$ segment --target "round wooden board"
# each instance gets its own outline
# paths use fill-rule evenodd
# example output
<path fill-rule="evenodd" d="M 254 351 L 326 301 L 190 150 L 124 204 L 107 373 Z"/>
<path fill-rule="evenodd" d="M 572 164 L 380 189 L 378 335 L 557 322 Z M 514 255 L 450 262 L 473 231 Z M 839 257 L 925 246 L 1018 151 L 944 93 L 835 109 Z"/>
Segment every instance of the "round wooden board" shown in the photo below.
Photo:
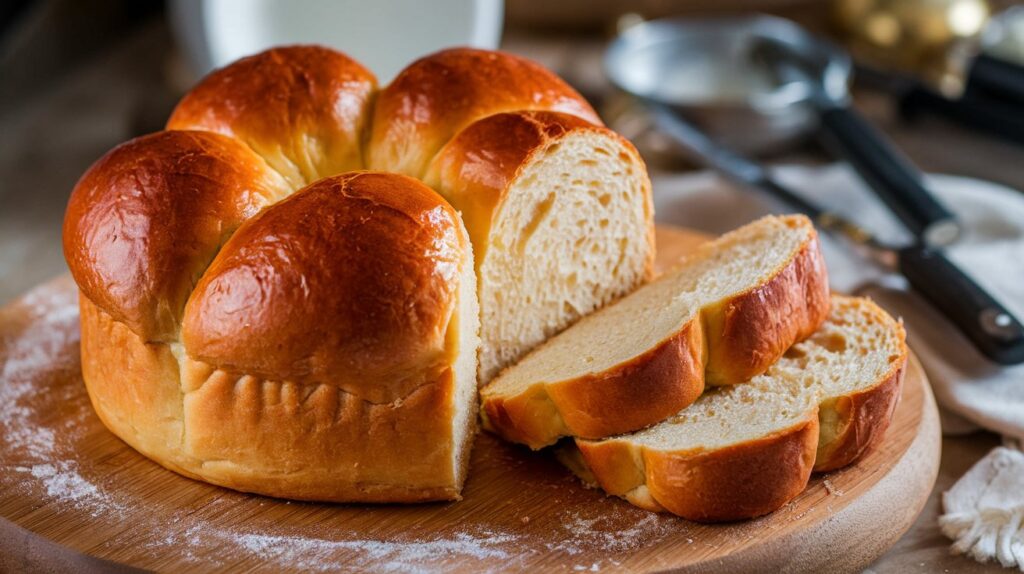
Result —
<path fill-rule="evenodd" d="M 704 572 L 783 571 L 856 571 L 871 562 L 906 532 L 925 503 L 938 471 L 940 437 L 935 403 L 920 366 L 912 359 L 894 420 L 882 444 L 852 467 L 813 478 L 806 491 L 779 511 L 759 519 L 726 525 L 700 525 L 671 516 L 652 514 L 582 486 L 549 455 L 507 445 L 486 434 L 479 437 L 473 452 L 470 475 L 461 502 L 406 506 L 332 505 L 289 502 L 239 493 L 182 478 L 140 456 L 106 430 L 92 412 L 79 373 L 76 289 L 67 276 L 38 287 L 0 312 L 0 518 L 0 571 L 87 570 L 124 570 L 123 565 L 162 571 L 235 571 L 253 569 L 273 571 L 637 571 L 688 570 Z M 659 229 L 659 264 L 662 269 L 700 240 L 701 235 Z"/>

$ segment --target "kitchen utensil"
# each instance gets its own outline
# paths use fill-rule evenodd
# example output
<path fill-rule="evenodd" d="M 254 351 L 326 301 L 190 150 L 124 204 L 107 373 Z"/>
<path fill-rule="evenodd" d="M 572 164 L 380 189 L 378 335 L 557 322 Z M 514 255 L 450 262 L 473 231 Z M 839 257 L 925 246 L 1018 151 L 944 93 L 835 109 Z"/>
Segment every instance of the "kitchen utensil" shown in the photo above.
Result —
<path fill-rule="evenodd" d="M 961 93 L 969 60 L 977 51 L 977 42 L 993 11 L 986 0 L 833 0 L 833 20 L 837 30 L 858 61 L 870 62 L 872 66 L 913 74 L 926 84 L 951 96 Z"/>
<path fill-rule="evenodd" d="M 841 35 L 858 59 L 873 67 L 912 75 L 931 88 L 952 99 L 974 89 L 1001 95 L 1024 104 L 1024 7 L 1016 7 L 994 14 L 987 0 L 839 0 L 835 2 L 834 20 Z"/>
<path fill-rule="evenodd" d="M 799 85 L 778 85 L 761 65 L 750 58 L 752 44 L 759 37 L 775 37 L 807 48 L 813 39 L 789 20 L 766 16 L 713 19 L 668 19 L 643 22 L 626 29 L 609 47 L 605 58 L 606 69 L 614 82 L 630 93 L 659 100 L 698 125 L 717 140 L 746 153 L 772 153 L 801 141 L 814 130 L 817 122 L 809 91 Z M 845 93 L 851 65 L 845 55 L 836 51 L 817 52 L 826 89 L 837 96 Z"/>
<path fill-rule="evenodd" d="M 1021 127 L 1024 116 L 1024 7 L 1019 6 L 991 15 L 991 8 L 985 0 L 839 0 L 834 3 L 834 20 L 843 40 L 857 57 L 858 66 L 882 81 L 876 83 L 899 98 L 901 112 L 909 119 L 928 112 L 1018 143 L 1024 143 L 1024 131 Z"/>
<path fill-rule="evenodd" d="M 1024 326 L 1005 308 L 937 249 L 921 242 L 903 246 L 890 245 L 880 241 L 865 229 L 840 215 L 820 208 L 776 182 L 764 167 L 717 144 L 661 103 L 648 101 L 651 112 L 660 128 L 712 168 L 741 184 L 766 193 L 784 202 L 791 208 L 806 214 L 821 228 L 868 250 L 872 258 L 904 276 L 913 288 L 928 300 L 968 337 L 984 355 L 1001 364 L 1015 364 L 1024 362 Z"/>
<path fill-rule="evenodd" d="M 607 49 L 606 70 L 613 83 L 629 94 L 669 106 L 728 147 L 735 141 L 802 135 L 819 123 L 827 145 L 851 161 L 883 201 L 906 223 L 910 231 L 936 246 L 953 242 L 959 230 L 951 213 L 927 192 L 916 169 L 890 146 L 877 132 L 848 108 L 849 61 L 838 49 L 817 39 L 792 22 L 767 16 L 700 20 L 668 20 L 645 22 L 628 29 Z M 800 129 L 789 133 L 781 132 L 766 117 L 802 117 Z M 766 46 L 773 46 L 776 57 L 766 58 Z M 724 50 L 729 56 L 700 56 L 701 51 L 712 55 Z M 727 118 L 733 122 L 730 129 L 720 129 Z"/>
<path fill-rule="evenodd" d="M 955 99 L 948 98 L 937 92 L 922 85 L 915 85 L 902 92 L 899 98 L 899 108 L 901 116 L 912 121 L 925 114 L 932 114 L 955 121 L 965 126 L 980 130 L 1008 141 L 1024 145 L 1024 106 L 1019 106 L 993 99 L 983 94 L 968 92 Z"/>
<path fill-rule="evenodd" d="M 754 57 L 762 59 L 781 83 L 806 86 L 819 113 L 821 135 L 824 144 L 838 155 L 845 158 L 870 185 L 872 189 L 901 220 L 912 233 L 931 245 L 947 245 L 959 235 L 959 228 L 951 212 L 936 199 L 925 187 L 921 173 L 874 128 L 850 106 L 848 94 L 834 94 L 827 91 L 819 79 L 820 72 L 815 61 L 803 53 L 793 50 L 790 45 L 768 37 L 755 42 Z"/>

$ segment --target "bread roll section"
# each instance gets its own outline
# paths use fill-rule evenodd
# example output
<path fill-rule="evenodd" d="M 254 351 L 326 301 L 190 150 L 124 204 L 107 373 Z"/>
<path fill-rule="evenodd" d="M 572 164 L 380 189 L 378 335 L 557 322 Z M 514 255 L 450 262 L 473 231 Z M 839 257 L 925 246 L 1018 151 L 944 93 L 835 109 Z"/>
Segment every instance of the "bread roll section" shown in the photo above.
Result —
<path fill-rule="evenodd" d="M 215 133 L 188 131 L 169 131 L 141 137 L 118 146 L 95 163 L 79 180 L 70 198 L 64 222 L 63 243 L 67 263 L 82 293 L 116 320 L 123 323 L 145 341 L 169 342 L 176 339 L 186 299 L 216 253 L 243 221 L 292 192 L 284 180 L 257 155 L 236 140 Z"/>
<path fill-rule="evenodd" d="M 393 171 L 419 177 L 425 172 L 431 159 L 451 138 L 475 121 L 497 113 L 534 110 L 562 112 L 596 125 L 603 125 L 592 107 L 572 88 L 560 78 L 539 64 L 508 53 L 454 47 L 429 55 L 410 64 L 377 97 L 370 131 L 366 162 L 370 169 Z"/>
<path fill-rule="evenodd" d="M 479 278 L 482 323 L 479 382 L 485 384 L 504 368 L 519 360 L 524 354 L 584 316 L 635 289 L 651 276 L 654 255 L 653 218 L 650 184 L 644 164 L 632 145 L 615 133 L 571 115 L 552 112 L 518 112 L 493 115 L 471 124 L 440 151 L 425 179 L 462 212 L 473 241 Z"/>
<path fill-rule="evenodd" d="M 356 61 L 334 50 L 317 46 L 293 46 L 272 50 L 240 60 L 211 74 L 182 99 L 167 122 L 167 130 L 203 130 L 231 136 L 246 144 L 262 157 L 296 189 L 323 177 L 363 168 L 362 135 L 367 128 L 371 103 L 377 87 L 376 77 Z"/>

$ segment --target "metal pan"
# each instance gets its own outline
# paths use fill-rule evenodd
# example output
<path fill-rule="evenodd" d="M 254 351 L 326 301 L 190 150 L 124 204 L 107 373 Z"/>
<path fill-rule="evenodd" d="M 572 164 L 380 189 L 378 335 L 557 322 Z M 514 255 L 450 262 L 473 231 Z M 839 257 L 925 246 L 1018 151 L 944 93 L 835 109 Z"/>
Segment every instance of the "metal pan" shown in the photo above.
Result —
<path fill-rule="evenodd" d="M 811 100 L 813 93 L 808 87 L 795 84 L 779 85 L 768 70 L 751 56 L 757 42 L 767 37 L 793 43 L 796 49 L 812 51 L 815 40 L 802 29 L 788 20 L 767 16 L 706 19 L 668 19 L 645 22 L 629 28 L 610 45 L 605 58 L 605 70 L 613 83 L 628 93 L 668 105 L 722 144 L 744 152 L 758 154 L 778 152 L 802 140 L 816 129 L 816 113 Z M 844 53 L 832 49 L 815 54 L 826 90 L 838 98 L 846 97 L 852 63 Z"/>

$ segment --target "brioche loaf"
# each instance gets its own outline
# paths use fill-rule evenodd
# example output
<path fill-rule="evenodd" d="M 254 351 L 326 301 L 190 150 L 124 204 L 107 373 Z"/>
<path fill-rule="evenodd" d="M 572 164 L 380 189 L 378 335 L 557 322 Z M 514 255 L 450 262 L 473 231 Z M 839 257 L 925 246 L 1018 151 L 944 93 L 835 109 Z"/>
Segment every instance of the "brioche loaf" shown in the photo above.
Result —
<path fill-rule="evenodd" d="M 554 443 L 562 436 L 599 438 L 639 429 L 654 424 L 696 400 L 706 385 L 735 385 L 763 372 L 794 343 L 810 335 L 826 317 L 829 304 L 827 277 L 815 230 L 805 216 L 765 217 L 703 245 L 677 268 L 614 303 L 590 315 L 547 342 L 505 371 L 480 391 L 485 427 L 508 439 L 537 449 Z"/>
<path fill-rule="evenodd" d="M 891 419 L 899 397 L 908 353 L 902 326 L 868 299 L 835 296 L 828 319 L 810 338 L 793 346 L 778 362 L 746 384 L 712 389 L 687 408 L 657 425 L 635 433 L 598 441 L 578 439 L 559 452 L 559 458 L 585 480 L 640 507 L 655 511 L 667 511 L 696 521 L 723 521 L 749 518 L 772 512 L 804 490 L 812 471 L 829 471 L 850 464 L 880 440 Z"/>
<path fill-rule="evenodd" d="M 75 187 L 65 217 L 63 249 L 81 293 L 83 375 L 95 409 L 108 428 L 143 454 L 183 474 L 232 488 L 283 497 L 338 501 L 415 501 L 459 498 L 476 421 L 478 354 L 483 353 L 492 371 L 582 315 L 637 286 L 648 272 L 653 254 L 650 185 L 634 148 L 604 127 L 586 101 L 554 74 L 527 60 L 498 52 L 453 48 L 412 63 L 386 90 L 378 91 L 373 74 L 343 54 L 321 47 L 295 46 L 268 50 L 210 74 L 178 104 L 164 131 L 123 144 L 96 162 Z M 577 243 L 593 250 L 592 264 L 570 279 L 574 262 L 539 253 Z M 479 341 L 478 272 L 480 293 L 487 295 L 487 341 Z M 446 199 L 420 182 L 430 170 L 432 183 Z M 553 205 L 565 218 L 544 217 Z M 523 289 L 500 299 L 511 283 Z M 485 255 L 474 263 L 473 241 Z M 527 266 L 513 252 L 533 259 Z M 537 288 L 537 299 L 522 296 Z"/>

